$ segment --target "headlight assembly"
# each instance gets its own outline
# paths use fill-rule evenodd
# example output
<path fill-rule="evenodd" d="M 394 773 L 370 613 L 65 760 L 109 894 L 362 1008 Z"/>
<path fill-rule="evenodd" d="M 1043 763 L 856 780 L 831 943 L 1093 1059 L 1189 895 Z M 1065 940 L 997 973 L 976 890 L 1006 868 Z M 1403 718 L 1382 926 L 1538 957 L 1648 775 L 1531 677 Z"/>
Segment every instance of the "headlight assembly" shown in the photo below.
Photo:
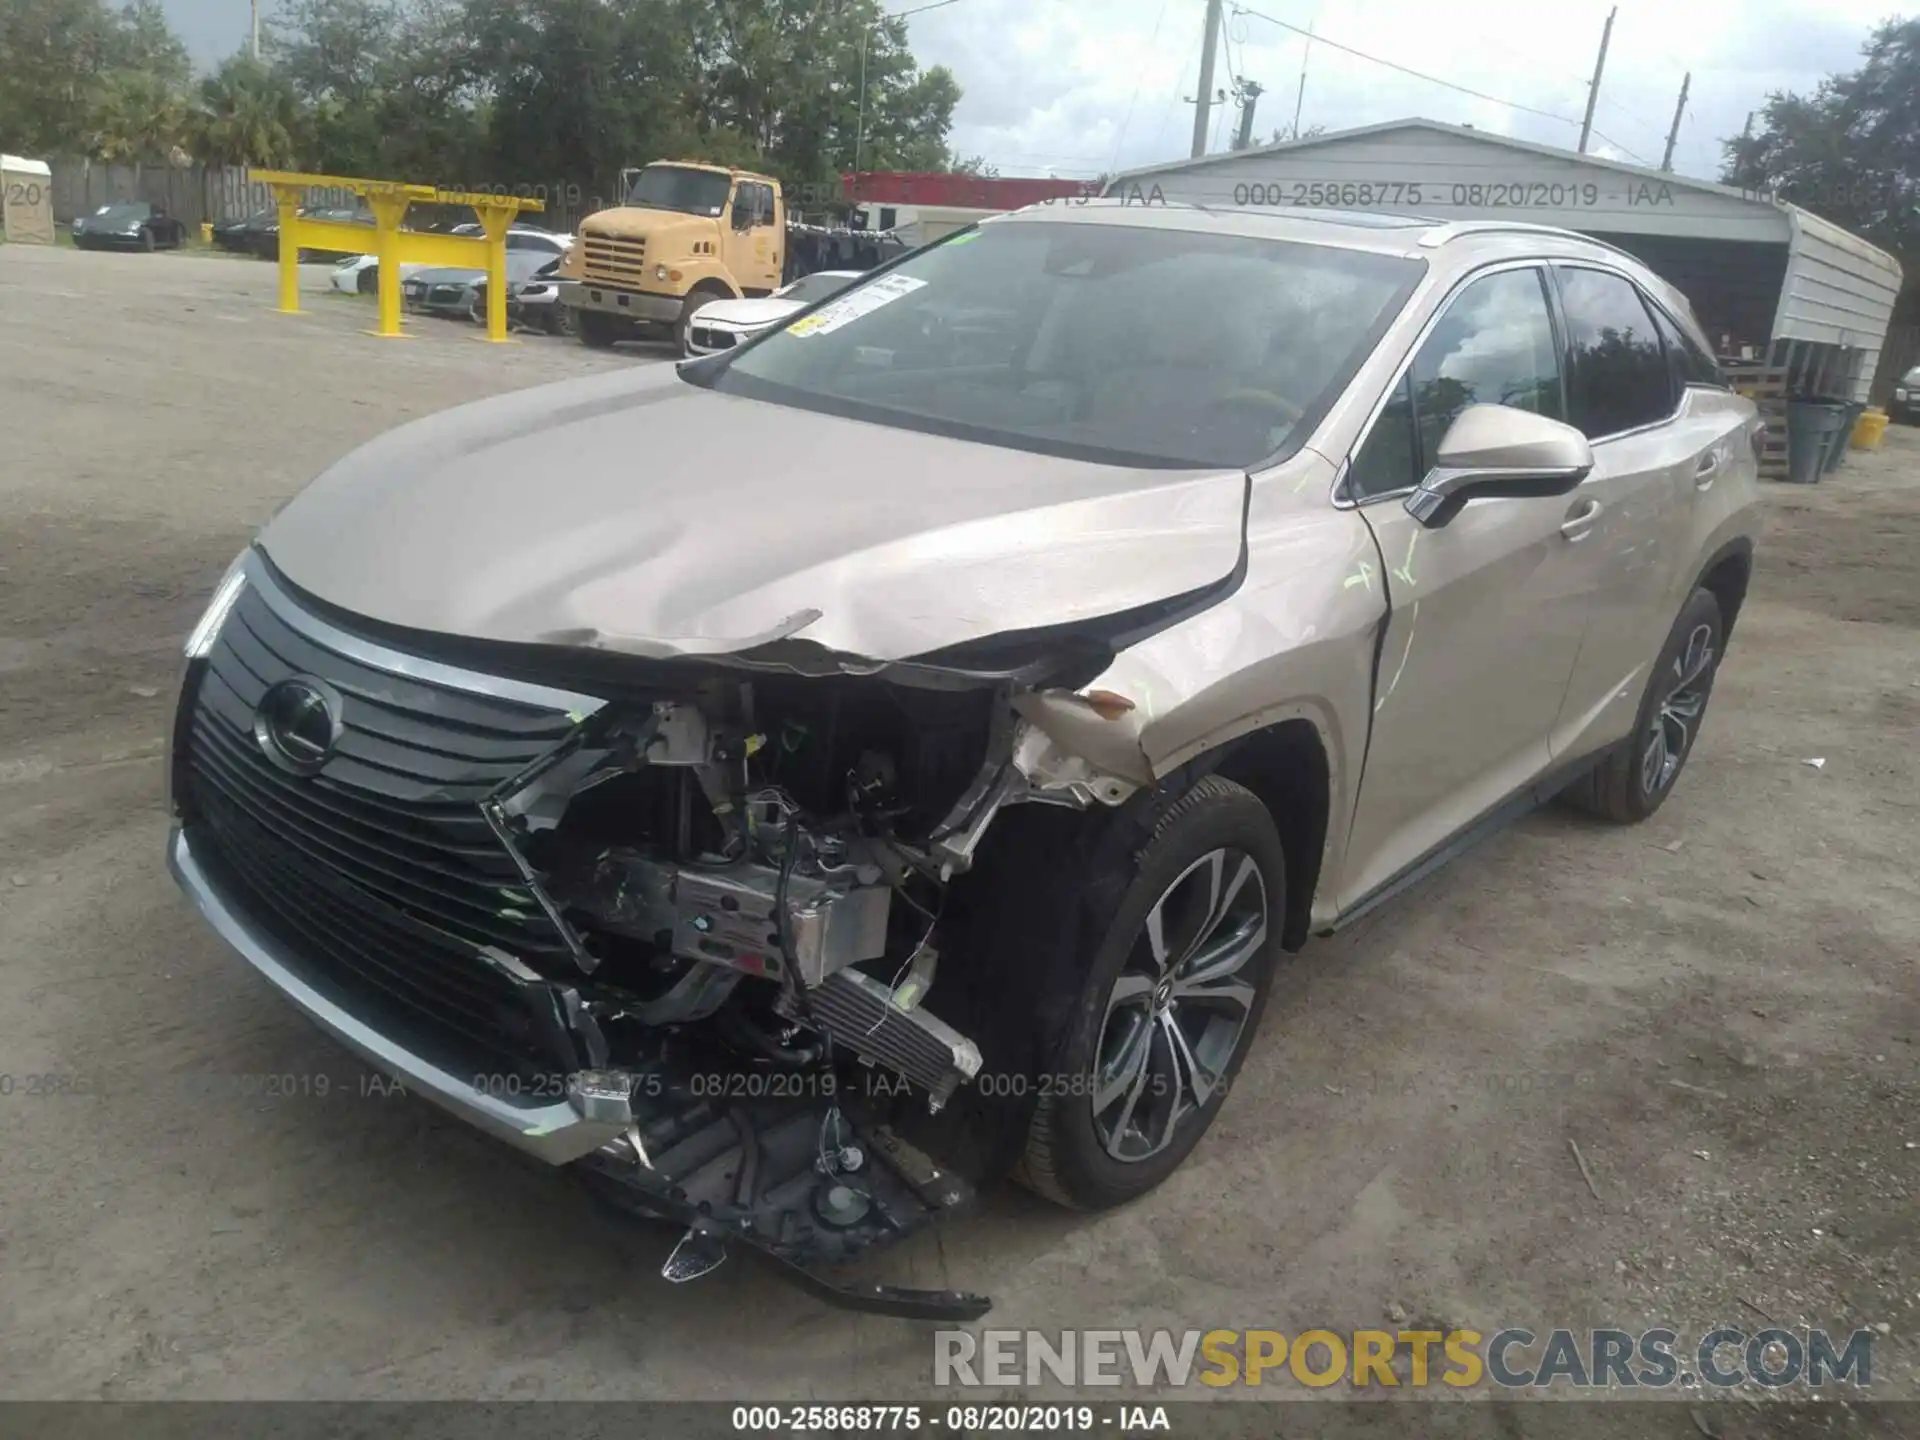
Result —
<path fill-rule="evenodd" d="M 234 559 L 218 584 L 204 612 L 186 639 L 184 653 L 188 660 L 204 658 L 210 651 L 228 615 L 245 587 L 244 563 L 251 546 Z"/>

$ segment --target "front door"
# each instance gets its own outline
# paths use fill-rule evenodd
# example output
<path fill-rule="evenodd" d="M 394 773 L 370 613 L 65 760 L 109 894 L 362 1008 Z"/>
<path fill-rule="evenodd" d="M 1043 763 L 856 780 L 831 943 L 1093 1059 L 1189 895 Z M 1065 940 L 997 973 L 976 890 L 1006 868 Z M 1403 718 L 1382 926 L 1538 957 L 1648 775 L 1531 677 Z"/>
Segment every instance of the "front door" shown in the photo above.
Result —
<path fill-rule="evenodd" d="M 1529 264 L 1483 272 L 1457 289 L 1425 336 L 1386 404 L 1351 457 L 1347 487 L 1380 547 L 1381 571 L 1349 582 L 1384 586 L 1390 609 L 1378 660 L 1372 726 L 1338 894 L 1345 909 L 1419 861 L 1549 767 L 1549 738 L 1586 628 L 1588 602 L 1564 527 L 1579 504 L 1577 497 L 1475 499 L 1439 529 L 1428 529 L 1405 511 L 1404 496 L 1430 467 L 1451 421 L 1471 403 L 1503 404 L 1565 419 L 1561 351 L 1543 269 Z"/>

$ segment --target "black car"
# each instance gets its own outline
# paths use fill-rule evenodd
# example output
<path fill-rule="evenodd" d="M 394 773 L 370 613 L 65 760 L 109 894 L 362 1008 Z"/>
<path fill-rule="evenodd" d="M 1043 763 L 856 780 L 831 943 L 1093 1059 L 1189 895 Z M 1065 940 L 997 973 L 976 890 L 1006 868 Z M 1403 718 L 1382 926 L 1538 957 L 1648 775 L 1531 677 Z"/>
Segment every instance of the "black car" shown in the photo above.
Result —
<path fill-rule="evenodd" d="M 277 210 L 269 207 L 240 218 L 217 222 L 212 228 L 212 241 L 218 248 L 237 253 L 261 253 L 259 234 L 265 227 L 277 226 Z"/>
<path fill-rule="evenodd" d="M 1889 417 L 1893 423 L 1907 425 L 1920 425 L 1920 366 L 1916 366 L 1905 374 L 1895 387 L 1888 405 Z"/>
<path fill-rule="evenodd" d="M 181 221 L 167 214 L 164 208 L 141 202 L 115 202 L 100 207 L 90 215 L 76 218 L 70 228 L 75 247 L 82 249 L 134 249 L 150 251 L 159 248 L 177 248 L 184 242 L 186 227 Z"/>
<path fill-rule="evenodd" d="M 279 220 L 276 212 L 267 212 L 266 221 L 251 233 L 253 252 L 263 258 L 273 260 L 279 259 Z M 298 213 L 304 219 L 371 225 L 374 219 L 369 211 L 347 207 L 335 208 L 303 208 Z M 297 258 L 300 262 L 340 260 L 362 252 L 365 246 L 349 250 L 335 250 L 302 248 Z"/>

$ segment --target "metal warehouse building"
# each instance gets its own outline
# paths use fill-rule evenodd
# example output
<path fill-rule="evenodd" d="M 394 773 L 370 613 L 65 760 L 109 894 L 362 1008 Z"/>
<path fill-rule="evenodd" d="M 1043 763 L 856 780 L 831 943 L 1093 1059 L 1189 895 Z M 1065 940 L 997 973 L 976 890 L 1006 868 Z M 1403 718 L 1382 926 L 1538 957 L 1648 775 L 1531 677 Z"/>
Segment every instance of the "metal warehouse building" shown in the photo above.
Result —
<path fill-rule="evenodd" d="M 1819 216 L 1764 195 L 1428 120 L 1410 119 L 1135 170 L 1114 178 L 1105 193 L 1138 199 L 1242 208 L 1296 206 L 1401 213 L 1443 220 L 1496 220 L 1560 226 L 1591 235 L 1634 255 L 1684 292 L 1725 362 L 1745 362 L 1764 393 L 1802 389 L 1866 400 L 1903 276 L 1894 258 Z"/>

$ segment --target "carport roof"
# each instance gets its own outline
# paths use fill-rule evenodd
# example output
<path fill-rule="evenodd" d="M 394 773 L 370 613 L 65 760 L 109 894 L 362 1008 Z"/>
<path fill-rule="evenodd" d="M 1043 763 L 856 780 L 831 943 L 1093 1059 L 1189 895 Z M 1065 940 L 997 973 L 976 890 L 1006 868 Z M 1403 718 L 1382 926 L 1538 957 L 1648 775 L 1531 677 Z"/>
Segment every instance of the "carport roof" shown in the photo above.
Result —
<path fill-rule="evenodd" d="M 1778 208 L 1773 202 L 1742 189 L 1520 139 L 1472 127 L 1413 117 L 1187 159 L 1180 159 L 1122 172 L 1114 177 L 1114 183 L 1230 162 L 1240 162 L 1262 155 L 1300 151 L 1373 136 L 1415 130 L 1423 130 L 1563 161 L 1571 161 L 1633 177 L 1729 198 L 1767 210 Z"/>

